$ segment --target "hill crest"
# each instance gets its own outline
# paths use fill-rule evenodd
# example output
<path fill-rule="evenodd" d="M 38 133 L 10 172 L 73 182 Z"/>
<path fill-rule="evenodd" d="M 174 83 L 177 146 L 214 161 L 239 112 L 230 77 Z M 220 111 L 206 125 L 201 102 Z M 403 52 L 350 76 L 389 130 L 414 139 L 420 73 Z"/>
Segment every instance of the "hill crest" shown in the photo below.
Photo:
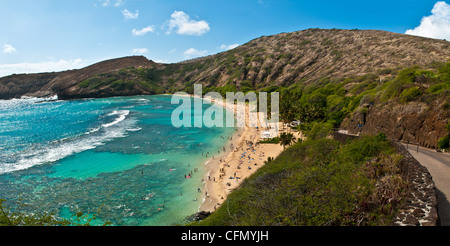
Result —
<path fill-rule="evenodd" d="M 375 30 L 308 29 L 300 31 L 260 37 L 236 48 L 217 54 L 172 64 L 158 64 L 142 56 L 136 56 L 113 59 L 97 63 L 81 69 L 51 73 L 13 75 L 0 78 L 0 98 L 5 99 L 24 96 L 41 96 L 58 94 L 62 98 L 104 97 L 111 96 L 169 93 L 181 90 L 190 92 L 194 83 L 200 83 L 209 88 L 231 87 L 236 90 L 246 86 L 255 91 L 268 86 L 289 86 L 296 83 L 313 83 L 325 78 L 340 78 L 373 74 L 384 69 L 413 66 L 428 67 L 436 63 L 447 62 L 450 58 L 450 42 L 439 40 Z M 93 78 L 98 82 L 95 86 L 79 87 L 81 83 Z M 130 67 L 137 69 L 142 68 L 146 71 L 123 70 Z M 111 85 L 118 80 L 124 83 L 118 84 Z"/>

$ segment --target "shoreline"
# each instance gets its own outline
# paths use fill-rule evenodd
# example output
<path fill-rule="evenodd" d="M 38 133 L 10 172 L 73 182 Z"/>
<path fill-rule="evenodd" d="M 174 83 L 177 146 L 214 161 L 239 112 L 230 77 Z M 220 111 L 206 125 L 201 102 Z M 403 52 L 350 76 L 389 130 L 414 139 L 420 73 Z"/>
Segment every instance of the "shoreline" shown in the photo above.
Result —
<path fill-rule="evenodd" d="M 238 127 L 238 129 L 231 137 L 226 144 L 225 151 L 213 159 L 211 158 L 204 163 L 206 169 L 204 179 L 203 177 L 202 203 L 197 211 L 214 212 L 226 199 L 229 193 L 233 190 L 239 187 L 244 180 L 249 177 L 264 165 L 268 157 L 275 158 L 283 151 L 283 147 L 279 144 L 261 144 L 257 143 L 261 140 L 261 125 L 258 118 L 257 122 L 258 126 L 257 128 L 249 126 L 248 118 L 258 116 L 255 114 L 249 115 L 250 107 L 247 103 L 245 106 L 245 127 Z M 223 107 L 227 110 L 233 110 L 235 114 L 237 118 L 237 104 L 228 104 L 224 98 L 222 102 L 203 97 L 203 99 Z M 282 122 L 278 122 L 279 134 L 285 131 Z M 300 132 L 292 132 L 296 138 L 305 138 Z"/>

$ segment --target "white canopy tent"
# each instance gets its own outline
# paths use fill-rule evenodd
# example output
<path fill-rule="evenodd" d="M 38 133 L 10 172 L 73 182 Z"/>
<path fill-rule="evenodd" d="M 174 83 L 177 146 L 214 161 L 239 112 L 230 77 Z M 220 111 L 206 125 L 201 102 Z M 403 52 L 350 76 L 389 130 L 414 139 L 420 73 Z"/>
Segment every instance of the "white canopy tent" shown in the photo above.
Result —
<path fill-rule="evenodd" d="M 276 132 L 266 131 L 265 131 L 261 133 L 261 138 L 266 139 L 268 139 L 273 138 L 277 136 Z"/>

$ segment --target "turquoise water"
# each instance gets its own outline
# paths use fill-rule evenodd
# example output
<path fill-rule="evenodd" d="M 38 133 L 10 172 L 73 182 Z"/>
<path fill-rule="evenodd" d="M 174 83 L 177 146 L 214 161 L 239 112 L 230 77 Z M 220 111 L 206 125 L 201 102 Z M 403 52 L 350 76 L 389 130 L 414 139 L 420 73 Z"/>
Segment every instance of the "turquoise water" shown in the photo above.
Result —
<path fill-rule="evenodd" d="M 81 212 L 87 215 L 96 215 L 97 219 L 93 224 L 102 224 L 107 221 L 115 225 L 175 225 L 185 223 L 188 216 L 197 212 L 202 200 L 203 194 L 196 189 L 203 186 L 205 155 L 208 151 L 210 155 L 221 151 L 228 137 L 235 132 L 236 128 L 175 128 L 171 122 L 172 111 L 180 105 L 171 105 L 171 96 L 158 95 L 154 96 L 121 97 L 102 99 L 91 99 L 66 101 L 31 99 L 0 100 L 0 198 L 12 204 L 18 201 L 26 205 L 25 209 L 29 211 L 44 211 L 51 212 L 64 218 L 70 218 L 76 213 Z M 204 104 L 203 111 L 212 106 Z M 191 172 L 193 173 L 191 178 L 184 177 Z M 192 121 L 200 114 L 192 115 Z"/>

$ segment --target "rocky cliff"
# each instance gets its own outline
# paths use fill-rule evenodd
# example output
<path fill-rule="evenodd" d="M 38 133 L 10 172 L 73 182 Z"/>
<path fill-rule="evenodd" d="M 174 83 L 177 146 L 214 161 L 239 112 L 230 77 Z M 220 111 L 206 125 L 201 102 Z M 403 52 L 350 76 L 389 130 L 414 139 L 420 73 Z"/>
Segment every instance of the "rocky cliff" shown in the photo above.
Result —
<path fill-rule="evenodd" d="M 405 104 L 389 102 L 390 103 L 382 103 L 371 105 L 367 105 L 368 110 L 363 113 L 357 111 L 352 115 L 344 120 L 340 127 L 348 131 L 349 133 L 353 134 L 372 135 L 380 133 L 384 133 L 390 138 L 412 143 L 418 143 L 422 146 L 433 148 L 437 148 L 437 143 L 440 137 L 445 136 L 447 132 L 446 126 L 450 120 L 449 110 L 445 108 L 445 100 L 440 100 L 433 101 L 429 104 L 422 102 L 410 102 Z"/>

